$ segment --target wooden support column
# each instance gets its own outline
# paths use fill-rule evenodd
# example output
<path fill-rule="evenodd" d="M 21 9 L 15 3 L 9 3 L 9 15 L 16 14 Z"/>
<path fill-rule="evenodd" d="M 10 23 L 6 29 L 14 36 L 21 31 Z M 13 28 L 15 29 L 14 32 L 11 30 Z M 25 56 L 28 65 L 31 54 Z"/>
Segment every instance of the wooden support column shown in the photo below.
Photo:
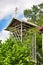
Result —
<path fill-rule="evenodd" d="M 32 36 L 32 58 L 34 61 L 34 33 Z"/>
<path fill-rule="evenodd" d="M 36 31 L 35 34 L 35 62 L 37 62 L 36 55 Z M 35 65 L 36 65 L 36 64 L 35 63 Z"/>
<path fill-rule="evenodd" d="M 43 32 L 42 34 L 42 55 L 43 53 Z"/>
<path fill-rule="evenodd" d="M 36 63 L 36 32 L 34 33 L 33 33 L 32 37 L 33 35 L 32 40 L 32 59 L 35 60 L 35 63 Z M 36 64 L 35 64 L 35 65 L 36 65 Z"/>
<path fill-rule="evenodd" d="M 22 21 L 21 23 L 21 43 L 22 41 Z"/>

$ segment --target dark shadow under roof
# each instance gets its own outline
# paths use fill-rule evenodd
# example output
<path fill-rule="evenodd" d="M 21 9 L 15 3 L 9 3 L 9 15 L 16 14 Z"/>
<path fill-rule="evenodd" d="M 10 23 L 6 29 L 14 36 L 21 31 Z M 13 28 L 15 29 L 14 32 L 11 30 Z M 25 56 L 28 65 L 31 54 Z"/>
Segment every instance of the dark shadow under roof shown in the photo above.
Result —
<path fill-rule="evenodd" d="M 7 27 L 5 30 L 8 30 L 10 26 L 11 27 L 12 27 L 16 26 L 22 22 L 22 24 L 25 24 L 31 27 L 36 27 L 38 26 L 34 24 L 26 21 L 21 21 L 17 19 L 13 18 L 11 22 Z M 9 31 L 10 31 L 10 30 L 9 29 Z"/>

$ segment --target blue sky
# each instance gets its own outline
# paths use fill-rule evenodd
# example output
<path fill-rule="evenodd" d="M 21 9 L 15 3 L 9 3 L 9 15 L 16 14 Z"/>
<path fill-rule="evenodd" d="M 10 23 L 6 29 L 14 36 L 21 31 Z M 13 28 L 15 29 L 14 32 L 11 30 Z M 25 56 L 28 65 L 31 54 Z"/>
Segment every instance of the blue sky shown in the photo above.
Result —
<path fill-rule="evenodd" d="M 7 34 L 8 32 L 3 31 L 4 27 L 5 29 L 11 21 L 14 16 L 15 18 L 15 9 L 17 6 L 17 18 L 22 19 L 24 18 L 23 13 L 24 10 L 28 8 L 29 9 L 34 5 L 39 5 L 37 4 L 43 3 L 43 0 L 0 0 L 0 39 L 4 40 L 4 39 L 8 37 L 8 34 Z M 7 35 L 4 34 L 6 33 Z"/>
<path fill-rule="evenodd" d="M 0 31 L 1 31 L 7 27 L 13 18 L 13 14 L 12 16 L 11 14 L 7 16 L 0 20 Z M 17 18 L 21 19 L 25 17 L 24 16 L 23 14 L 19 14 Z"/>
<path fill-rule="evenodd" d="M 21 19 L 22 18 L 24 17 L 23 14 L 24 9 L 30 8 L 34 5 L 35 5 L 39 4 L 43 2 L 43 0 L 0 0 L 0 31 L 6 27 L 11 20 L 13 16 L 14 18 L 15 14 L 15 10 L 16 6 L 18 10 L 17 11 L 17 17 Z"/>
<path fill-rule="evenodd" d="M 0 31 L 3 31 L 1 30 L 7 27 L 7 26 L 10 22 L 12 18 L 12 15 L 9 15 L 0 20 Z"/>

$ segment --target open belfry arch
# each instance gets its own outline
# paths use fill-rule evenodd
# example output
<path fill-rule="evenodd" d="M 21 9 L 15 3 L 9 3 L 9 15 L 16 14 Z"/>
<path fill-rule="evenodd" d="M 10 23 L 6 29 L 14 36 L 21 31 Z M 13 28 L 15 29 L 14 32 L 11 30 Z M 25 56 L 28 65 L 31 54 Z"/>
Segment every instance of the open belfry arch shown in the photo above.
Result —
<path fill-rule="evenodd" d="M 13 33 L 14 36 L 17 41 L 17 39 L 21 40 L 22 43 L 23 41 L 24 39 L 25 41 L 25 36 L 27 31 L 32 28 L 36 27 L 38 26 L 34 24 L 26 21 L 21 21 L 17 19 L 13 18 L 11 22 L 6 29 L 7 30 Z M 33 60 L 37 61 L 36 60 L 36 32 L 32 38 L 33 38 L 32 41 L 33 39 L 32 44 L 32 56 Z"/>

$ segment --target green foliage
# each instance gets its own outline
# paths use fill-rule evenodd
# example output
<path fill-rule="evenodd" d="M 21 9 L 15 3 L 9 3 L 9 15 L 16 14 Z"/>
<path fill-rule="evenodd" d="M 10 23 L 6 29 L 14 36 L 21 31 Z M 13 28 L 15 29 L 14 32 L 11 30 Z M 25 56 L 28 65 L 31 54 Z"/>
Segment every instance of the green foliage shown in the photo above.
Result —
<path fill-rule="evenodd" d="M 43 59 L 42 48 L 42 36 L 40 32 L 37 32 L 36 39 L 36 43 L 37 47 L 36 45 L 37 49 L 37 61 L 39 61 L 40 65 L 43 64 Z"/>
<path fill-rule="evenodd" d="M 36 40 L 37 47 L 37 51 L 41 54 L 42 54 L 42 37 L 40 33 L 37 33 Z"/>
<path fill-rule="evenodd" d="M 31 51 L 30 44 L 29 42 L 31 41 L 29 39 L 26 39 L 22 44 L 20 40 L 18 40 L 16 41 L 11 35 L 9 39 L 8 39 L 1 45 L 0 50 L 0 65 L 34 65 L 36 63 L 31 59 L 30 54 Z M 0 43 L 1 43 L 1 42 L 0 41 Z"/>
<path fill-rule="evenodd" d="M 24 10 L 24 15 L 30 23 L 31 22 L 32 22 L 39 25 L 43 25 L 43 3 L 39 4 L 41 5 L 32 5 L 34 6 L 30 9 Z"/>
<path fill-rule="evenodd" d="M 37 12 L 38 14 L 39 10 L 37 6 L 33 5 L 32 9 L 24 10 L 24 16 L 28 18 L 30 18 L 30 20 L 33 20 L 31 21 L 36 22 L 37 16 Z"/>
<path fill-rule="evenodd" d="M 42 3 L 38 5 L 32 5 L 34 6 L 30 9 L 24 10 L 24 15 L 27 19 L 27 21 L 37 24 L 39 26 L 43 26 L 43 3 Z M 38 56 L 37 60 L 41 63 L 43 63 L 43 62 L 42 49 L 42 41 L 41 32 L 40 34 L 38 30 L 34 31 L 35 30 L 31 30 L 30 33 L 31 34 L 34 34 L 32 33 L 31 32 L 33 31 L 35 33 L 36 32 L 37 32 L 36 39 L 37 48 Z M 28 16 L 26 15 L 28 14 Z M 32 13 L 30 13 L 30 12 L 31 12 Z M 26 13 L 26 14 L 25 15 L 25 13 Z M 41 64 L 40 63 L 40 65 L 41 65 Z M 28 13 L 28 12 L 29 12 L 29 13 Z"/>
<path fill-rule="evenodd" d="M 38 5 L 40 6 L 39 7 L 43 9 L 43 3 L 42 3 Z"/>
<path fill-rule="evenodd" d="M 26 18 L 29 17 L 30 19 L 32 11 L 30 10 L 24 10 L 24 14 Z"/>

